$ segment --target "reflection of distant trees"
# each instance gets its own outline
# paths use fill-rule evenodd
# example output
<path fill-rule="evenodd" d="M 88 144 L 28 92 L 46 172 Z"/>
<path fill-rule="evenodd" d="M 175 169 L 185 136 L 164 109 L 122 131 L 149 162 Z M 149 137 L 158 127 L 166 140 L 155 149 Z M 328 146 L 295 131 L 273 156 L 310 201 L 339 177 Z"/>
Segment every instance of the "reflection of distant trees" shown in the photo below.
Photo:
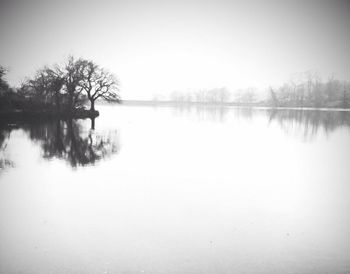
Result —
<path fill-rule="evenodd" d="M 229 109 L 221 106 L 212 106 L 208 107 L 202 106 L 197 106 L 196 109 L 196 115 L 202 119 L 206 119 L 208 118 L 213 121 L 224 121 L 224 120 Z"/>
<path fill-rule="evenodd" d="M 228 115 L 232 115 L 234 117 L 238 119 L 242 119 L 251 120 L 257 113 L 261 113 L 261 109 L 250 107 L 233 107 L 218 105 L 203 105 L 199 104 L 195 105 L 183 104 L 178 104 L 173 107 L 175 115 L 185 116 L 191 113 L 195 113 L 195 114 L 199 120 L 203 120 L 218 121 L 223 122 Z"/>
<path fill-rule="evenodd" d="M 321 129 L 328 134 L 340 127 L 346 127 L 350 128 L 350 112 L 342 111 L 326 111 L 318 110 L 296 109 L 268 109 L 249 107 L 238 107 L 216 106 L 188 105 L 181 105 L 181 104 L 174 107 L 174 113 L 177 115 L 187 116 L 188 114 L 195 113 L 199 120 L 207 120 L 223 122 L 228 115 L 236 119 L 251 120 L 259 115 L 262 117 L 266 116 L 269 122 L 277 122 L 282 129 L 289 134 L 303 135 L 305 139 L 314 137 Z"/>
<path fill-rule="evenodd" d="M 248 120 L 252 120 L 252 118 L 260 112 L 259 109 L 254 108 L 250 107 L 236 107 L 232 108 L 232 110 L 233 112 L 235 117 L 239 119 L 242 118 Z"/>
<path fill-rule="evenodd" d="M 305 139 L 311 138 L 315 136 L 321 130 L 328 134 L 341 127 L 350 127 L 350 112 L 342 111 L 331 111 L 296 109 L 268 109 L 267 112 L 270 121 L 277 121 L 280 127 L 284 130 L 289 134 L 298 133 L 303 135 Z"/>
<path fill-rule="evenodd" d="M 78 120 L 56 120 L 54 121 L 44 121 L 36 122 L 32 121 L 21 125 L 21 128 L 29 134 L 30 139 L 41 145 L 43 156 L 43 158 L 48 159 L 56 158 L 66 160 L 72 167 L 83 166 L 93 164 L 97 161 L 116 153 L 119 149 L 117 135 L 116 131 L 110 131 L 104 135 L 93 130 L 85 130 Z M 6 131 L 4 130 L 0 130 L 0 149 L 2 153 L 4 150 L 4 143 Z M 94 127 L 94 121 L 90 124 Z"/>
<path fill-rule="evenodd" d="M 178 104 L 173 108 L 175 115 L 181 116 L 185 116 L 194 111 L 196 115 L 199 120 L 200 120 L 223 121 L 226 115 L 229 110 L 229 108 L 217 105 L 206 106 L 200 105 L 198 105 Z"/>

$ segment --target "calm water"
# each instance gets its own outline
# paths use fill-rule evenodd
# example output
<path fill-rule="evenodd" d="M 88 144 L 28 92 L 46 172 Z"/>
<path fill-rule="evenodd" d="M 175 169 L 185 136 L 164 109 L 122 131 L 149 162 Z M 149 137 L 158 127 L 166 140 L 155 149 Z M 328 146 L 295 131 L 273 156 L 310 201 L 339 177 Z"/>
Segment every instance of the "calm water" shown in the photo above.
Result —
<path fill-rule="evenodd" d="M 100 117 L 95 120 L 95 130 L 90 130 L 91 120 L 0 124 L 0 273 L 255 273 L 350 273 L 350 112 L 246 109 L 232 108 L 122 107 L 100 106 Z"/>

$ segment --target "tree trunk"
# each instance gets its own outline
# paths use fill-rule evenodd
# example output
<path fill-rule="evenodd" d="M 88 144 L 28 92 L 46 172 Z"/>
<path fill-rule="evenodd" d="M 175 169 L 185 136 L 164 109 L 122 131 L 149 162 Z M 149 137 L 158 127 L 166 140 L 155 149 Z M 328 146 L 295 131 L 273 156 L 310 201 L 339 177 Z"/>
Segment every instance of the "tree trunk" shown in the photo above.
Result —
<path fill-rule="evenodd" d="M 95 111 L 95 101 L 96 100 L 92 99 L 90 101 L 90 111 Z"/>

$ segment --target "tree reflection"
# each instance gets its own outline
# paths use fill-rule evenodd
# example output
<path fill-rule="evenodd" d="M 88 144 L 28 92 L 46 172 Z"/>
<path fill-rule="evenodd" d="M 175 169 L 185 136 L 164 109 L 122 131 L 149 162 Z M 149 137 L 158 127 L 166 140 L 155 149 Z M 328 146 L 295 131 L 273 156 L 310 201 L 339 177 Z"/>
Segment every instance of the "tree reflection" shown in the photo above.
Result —
<path fill-rule="evenodd" d="M 53 123 L 38 123 L 27 128 L 31 139 L 40 143 L 43 153 L 43 157 L 46 159 L 58 158 L 69 162 L 72 167 L 83 166 L 93 164 L 97 161 L 118 152 L 118 146 L 117 131 L 110 131 L 105 134 L 100 134 L 93 130 L 95 126 L 94 120 L 92 120 L 91 124 L 93 128 L 90 130 L 85 130 L 77 120 L 58 120 Z"/>
<path fill-rule="evenodd" d="M 36 143 L 40 146 L 43 158 L 48 159 L 56 158 L 66 161 L 70 166 L 74 167 L 92 165 L 101 160 L 118 152 L 119 148 L 117 132 L 112 130 L 102 132 L 95 129 L 95 120 L 88 121 L 76 120 L 57 120 L 35 121 L 31 120 L 23 121 L 11 121 L 0 119 L 0 170 L 13 166 L 8 149 L 10 142 L 9 142 L 13 130 L 22 130 Z M 276 123 L 282 130 L 288 134 L 298 138 L 302 137 L 304 141 L 309 141 L 316 137 L 322 131 L 328 135 L 336 130 L 340 128 L 345 128 L 350 129 L 350 112 L 344 111 L 331 111 L 300 109 L 274 109 L 242 108 L 222 107 L 218 108 L 201 106 L 196 108 L 177 108 L 174 109 L 176 115 L 183 115 L 186 117 L 190 114 L 197 115 L 199 119 L 212 120 L 215 122 L 223 122 L 227 119 L 233 119 L 233 123 L 239 120 L 251 121 L 257 117 L 264 118 L 269 123 Z"/>
<path fill-rule="evenodd" d="M 8 167 L 13 167 L 14 165 L 13 161 L 11 161 L 7 154 L 7 144 L 10 137 L 11 127 L 10 125 L 5 124 L 0 122 L 0 171 L 3 170 Z"/>
<path fill-rule="evenodd" d="M 61 159 L 67 162 L 73 167 L 92 165 L 102 159 L 117 153 L 119 149 L 118 140 L 118 136 L 116 130 L 102 133 L 94 130 L 95 124 L 94 120 L 91 121 L 91 129 L 87 128 L 82 121 L 72 119 L 70 120 L 31 121 L 22 122 L 16 127 L 26 131 L 31 140 L 40 145 L 43 159 L 51 159 L 56 158 Z M 4 123 L 0 128 L 0 168 L 4 168 L 11 165 L 11 161 L 6 156 L 6 145 L 12 129 L 9 123 Z"/>

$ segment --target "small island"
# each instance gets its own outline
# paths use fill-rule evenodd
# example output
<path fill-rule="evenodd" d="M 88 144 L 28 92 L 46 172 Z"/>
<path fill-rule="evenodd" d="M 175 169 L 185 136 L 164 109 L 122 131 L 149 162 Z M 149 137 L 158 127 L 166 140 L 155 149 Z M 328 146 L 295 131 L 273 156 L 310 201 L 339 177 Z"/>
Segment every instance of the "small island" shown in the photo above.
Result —
<path fill-rule="evenodd" d="M 104 69 L 91 60 L 69 56 L 63 65 L 56 64 L 51 66 L 47 66 L 37 71 L 34 77 L 26 79 L 19 88 L 11 88 L 4 78 L 7 72 L 5 68 L 0 65 L 0 117 L 8 120 L 29 119 L 47 119 L 51 118 L 64 119 L 91 118 L 97 117 L 99 113 L 95 108 L 95 104 L 96 100 L 101 99 L 111 102 L 120 103 L 119 88 L 118 81 L 115 75 Z M 90 105 L 89 110 L 84 106 Z"/>

